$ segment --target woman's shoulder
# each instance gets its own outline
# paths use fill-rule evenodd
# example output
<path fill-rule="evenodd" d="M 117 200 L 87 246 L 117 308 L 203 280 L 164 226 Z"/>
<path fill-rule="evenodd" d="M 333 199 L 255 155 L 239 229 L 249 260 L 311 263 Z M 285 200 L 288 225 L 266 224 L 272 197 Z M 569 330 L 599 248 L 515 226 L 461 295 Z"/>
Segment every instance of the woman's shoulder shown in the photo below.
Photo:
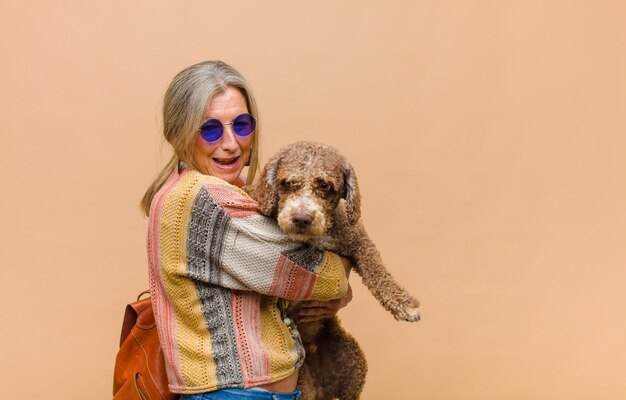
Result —
<path fill-rule="evenodd" d="M 192 169 L 185 169 L 179 173 L 175 171 L 154 198 L 151 210 L 153 216 L 155 212 L 165 215 L 185 215 L 194 210 L 211 210 L 216 206 L 231 217 L 245 217 L 258 215 L 258 203 L 251 198 L 245 191 L 219 178 L 201 173 Z"/>
<path fill-rule="evenodd" d="M 235 215 L 244 216 L 239 214 L 243 212 L 247 215 L 258 213 L 258 204 L 244 191 L 240 188 L 221 179 L 213 176 L 203 174 L 193 169 L 186 169 L 176 176 L 171 195 L 170 200 L 177 203 L 184 203 L 188 208 L 199 202 L 204 203 L 208 201 L 216 205 L 221 208 L 229 214 L 235 211 Z"/>
<path fill-rule="evenodd" d="M 181 175 L 189 174 L 189 184 L 194 185 L 198 185 L 210 192 L 230 193 L 231 196 L 240 197 L 250 199 L 250 196 L 243 190 L 237 186 L 214 176 L 203 174 L 195 170 L 190 169 L 182 172 Z"/>

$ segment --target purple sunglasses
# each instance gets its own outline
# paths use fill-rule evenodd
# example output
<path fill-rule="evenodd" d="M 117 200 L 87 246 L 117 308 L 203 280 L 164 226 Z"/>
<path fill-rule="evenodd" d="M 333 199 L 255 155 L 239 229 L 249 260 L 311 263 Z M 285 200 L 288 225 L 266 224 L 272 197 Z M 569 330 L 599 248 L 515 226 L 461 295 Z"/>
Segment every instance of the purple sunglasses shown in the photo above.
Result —
<path fill-rule="evenodd" d="M 231 125 L 235 134 L 240 137 L 246 137 L 253 133 L 256 127 L 256 120 L 250 113 L 243 113 L 238 115 L 230 122 L 222 124 L 218 119 L 212 118 L 204 122 L 199 129 L 200 134 L 203 139 L 208 142 L 211 143 L 217 142 L 223 135 L 225 125 Z"/>

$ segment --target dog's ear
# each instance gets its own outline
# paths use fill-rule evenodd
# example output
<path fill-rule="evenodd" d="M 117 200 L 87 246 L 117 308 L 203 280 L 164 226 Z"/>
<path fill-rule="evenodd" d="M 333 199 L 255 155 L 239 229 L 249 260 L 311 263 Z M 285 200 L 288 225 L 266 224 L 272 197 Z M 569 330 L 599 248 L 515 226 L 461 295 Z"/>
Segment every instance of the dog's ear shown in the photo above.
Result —
<path fill-rule="evenodd" d="M 260 213 L 269 216 L 275 217 L 276 215 L 278 203 L 277 178 L 277 173 L 280 160 L 279 157 L 275 157 L 270 159 L 263 170 L 260 181 L 255 185 L 254 196 L 257 200 Z"/>
<path fill-rule="evenodd" d="M 346 211 L 349 223 L 353 225 L 359 221 L 361 212 L 360 205 L 360 194 L 356 177 L 353 167 L 345 160 L 343 168 L 344 186 L 342 196 L 346 202 Z"/>

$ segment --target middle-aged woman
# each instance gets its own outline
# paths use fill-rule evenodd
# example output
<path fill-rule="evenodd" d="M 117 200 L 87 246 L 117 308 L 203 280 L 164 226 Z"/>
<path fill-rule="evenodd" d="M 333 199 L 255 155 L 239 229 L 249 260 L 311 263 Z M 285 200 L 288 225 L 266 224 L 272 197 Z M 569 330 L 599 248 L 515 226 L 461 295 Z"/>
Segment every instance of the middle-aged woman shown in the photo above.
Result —
<path fill-rule="evenodd" d="M 148 250 L 151 297 L 160 339 L 164 354 L 170 390 L 183 395 L 182 399 L 297 399 L 300 393 L 296 387 L 298 371 L 304 360 L 304 351 L 296 328 L 284 316 L 285 299 L 310 301 L 301 316 L 306 320 L 329 317 L 348 302 L 351 295 L 347 279 L 349 263 L 335 254 L 292 241 L 278 227 L 275 221 L 258 213 L 256 203 L 242 191 L 244 166 L 248 166 L 246 182 L 252 183 L 258 165 L 259 135 L 257 106 L 249 84 L 237 71 L 223 62 L 209 61 L 190 66 L 175 76 L 166 93 L 163 108 L 163 134 L 172 147 L 175 155 L 145 193 L 141 206 L 149 217 Z"/>

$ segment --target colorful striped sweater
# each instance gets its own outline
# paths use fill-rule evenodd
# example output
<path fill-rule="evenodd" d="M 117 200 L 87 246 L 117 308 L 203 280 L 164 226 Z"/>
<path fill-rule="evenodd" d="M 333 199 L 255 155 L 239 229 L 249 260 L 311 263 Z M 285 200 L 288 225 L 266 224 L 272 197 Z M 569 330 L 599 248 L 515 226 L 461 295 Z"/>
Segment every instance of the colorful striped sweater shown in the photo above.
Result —
<path fill-rule="evenodd" d="M 189 394 L 206 392 L 229 387 L 247 388 L 278 381 L 294 373 L 304 361 L 304 351 L 297 333 L 291 333 L 283 321 L 279 306 L 281 298 L 292 300 L 328 300 L 342 296 L 347 291 L 347 282 L 340 258 L 336 255 L 290 240 L 278 227 L 275 221 L 258 213 L 257 204 L 240 189 L 222 180 L 189 169 L 173 173 L 153 199 L 150 212 L 147 243 L 152 301 L 160 339 L 164 353 L 170 389 L 173 393 Z"/>

